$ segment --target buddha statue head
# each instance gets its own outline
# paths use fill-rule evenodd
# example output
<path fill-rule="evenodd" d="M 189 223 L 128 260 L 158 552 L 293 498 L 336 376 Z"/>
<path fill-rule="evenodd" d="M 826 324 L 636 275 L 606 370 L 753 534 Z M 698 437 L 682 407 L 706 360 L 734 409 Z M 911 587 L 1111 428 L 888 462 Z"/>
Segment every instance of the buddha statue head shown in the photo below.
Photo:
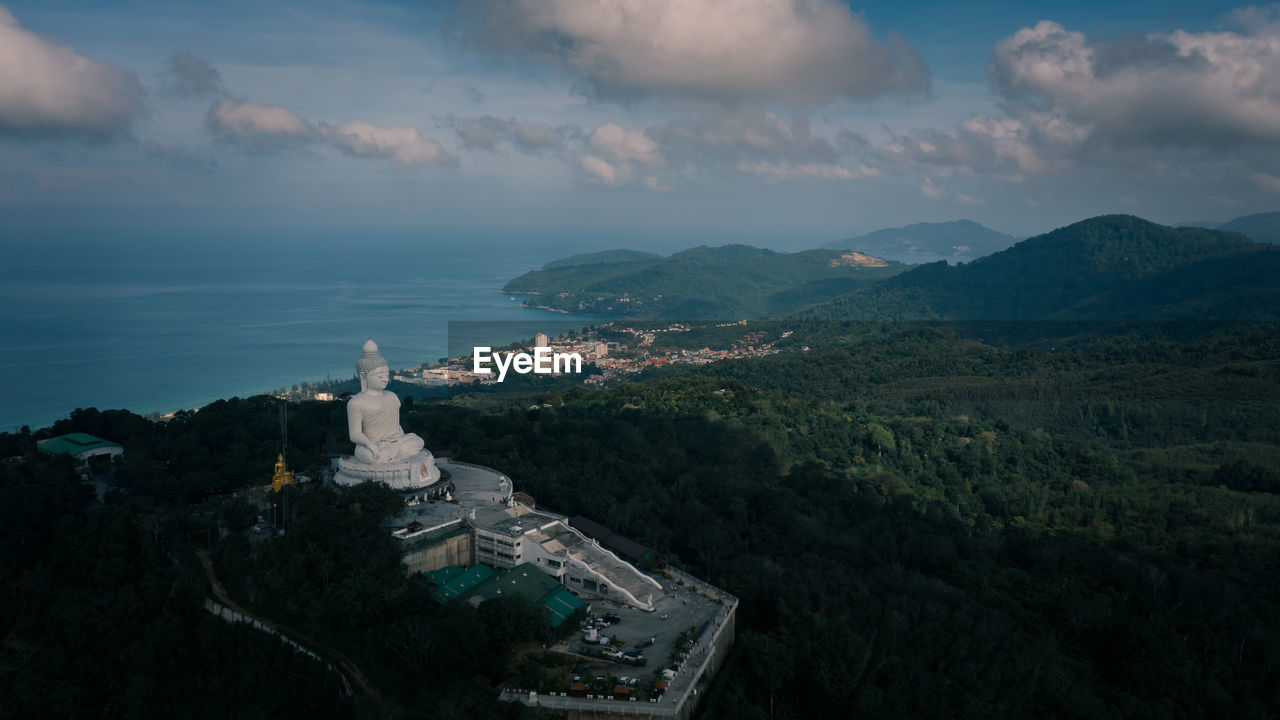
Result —
<path fill-rule="evenodd" d="M 389 363 L 380 353 L 376 344 L 370 338 L 363 346 L 362 354 L 356 364 L 357 371 L 361 386 L 362 393 L 371 388 L 371 380 L 375 390 L 384 389 L 389 381 Z"/>

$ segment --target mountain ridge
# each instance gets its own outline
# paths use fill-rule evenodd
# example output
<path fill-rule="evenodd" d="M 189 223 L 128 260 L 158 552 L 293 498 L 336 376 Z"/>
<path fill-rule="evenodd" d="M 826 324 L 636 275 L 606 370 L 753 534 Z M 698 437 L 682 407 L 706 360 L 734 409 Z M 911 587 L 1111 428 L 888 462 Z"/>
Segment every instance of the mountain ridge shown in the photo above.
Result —
<path fill-rule="evenodd" d="M 632 261 L 557 267 L 530 272 L 508 282 L 503 292 L 532 294 L 524 304 L 562 311 L 622 317 L 657 317 L 688 320 L 761 318 L 793 312 L 869 285 L 907 269 L 905 265 L 860 254 L 823 249 L 786 253 L 738 244 L 717 247 L 697 246 L 658 260 L 644 258 Z"/>
<path fill-rule="evenodd" d="M 1274 244 L 1280 244 L 1280 211 L 1251 214 L 1236 218 L 1220 225 L 1215 229 L 1241 233 L 1258 242 Z"/>
<path fill-rule="evenodd" d="M 616 249 L 611 250 L 577 254 L 559 259 L 545 264 L 541 269 L 548 270 L 564 268 L 638 261 L 661 260 L 663 256 L 653 253 L 628 249 Z"/>
<path fill-rule="evenodd" d="M 1090 218 L 1023 241 L 1001 252 L 955 267 L 940 262 L 919 266 L 878 284 L 800 312 L 799 317 L 854 319 L 1031 320 L 1055 318 L 1072 307 L 1093 308 L 1100 320 L 1117 315 L 1142 316 L 1143 297 L 1125 296 L 1137 304 L 1123 311 L 1100 312 L 1111 305 L 1101 301 L 1090 303 L 1089 299 L 1140 282 L 1150 293 L 1162 285 L 1154 278 L 1200 261 L 1262 251 L 1266 246 L 1237 233 L 1199 228 L 1170 228 L 1130 215 L 1110 215 Z M 1247 275 L 1248 261 L 1207 266 L 1219 273 L 1223 284 Z M 1251 283 L 1263 282 L 1262 289 L 1269 292 L 1270 284 L 1251 274 Z M 1231 300 L 1221 299 L 1214 306 L 1233 306 Z M 1189 299 L 1168 297 L 1175 306 Z M 1145 309 L 1154 313 L 1158 308 L 1146 302 Z M 1273 312 L 1268 306 L 1261 314 L 1269 317 Z M 1196 285 L 1197 292 L 1208 292 L 1209 288 Z"/>

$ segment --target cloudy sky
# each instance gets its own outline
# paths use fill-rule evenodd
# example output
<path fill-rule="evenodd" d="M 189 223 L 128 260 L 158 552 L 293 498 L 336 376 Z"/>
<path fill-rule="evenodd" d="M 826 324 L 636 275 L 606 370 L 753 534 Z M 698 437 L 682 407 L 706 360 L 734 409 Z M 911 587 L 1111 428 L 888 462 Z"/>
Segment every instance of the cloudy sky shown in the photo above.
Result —
<path fill-rule="evenodd" d="M 460 3 L 234 2 L 41 2 L 0 4 L 0 221 L 11 244 L 38 237 L 183 237 L 197 243 L 269 233 L 291 238 L 361 234 L 411 235 L 432 243 L 460 239 L 672 250 L 694 244 L 739 241 L 785 249 L 808 247 L 887 226 L 967 217 L 1012 234 L 1035 234 L 1091 215 L 1125 211 L 1159 221 L 1218 220 L 1280 208 L 1280 6 L 1234 6 L 1192 2 L 844 2 L 840 0 L 474 0 Z"/>

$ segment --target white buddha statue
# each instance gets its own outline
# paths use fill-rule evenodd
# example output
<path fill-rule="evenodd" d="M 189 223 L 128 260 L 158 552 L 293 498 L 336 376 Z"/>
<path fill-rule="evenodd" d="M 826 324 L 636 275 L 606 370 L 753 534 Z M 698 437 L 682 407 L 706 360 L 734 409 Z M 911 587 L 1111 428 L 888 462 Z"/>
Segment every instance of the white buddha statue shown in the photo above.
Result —
<path fill-rule="evenodd" d="M 354 456 L 360 462 L 374 465 L 402 461 L 424 450 L 424 441 L 415 434 L 403 432 L 399 422 L 400 401 L 394 393 L 386 390 L 390 377 L 389 364 L 371 339 L 364 344 L 362 354 L 356 365 L 362 390 L 348 401 L 347 410 L 350 440 L 356 444 Z"/>

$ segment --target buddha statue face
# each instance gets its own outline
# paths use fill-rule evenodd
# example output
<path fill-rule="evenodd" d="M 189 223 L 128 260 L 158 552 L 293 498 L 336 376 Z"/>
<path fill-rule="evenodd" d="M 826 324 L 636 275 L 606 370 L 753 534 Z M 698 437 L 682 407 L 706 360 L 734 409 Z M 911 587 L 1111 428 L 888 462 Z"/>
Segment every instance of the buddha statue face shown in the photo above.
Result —
<path fill-rule="evenodd" d="M 365 388 L 373 390 L 382 390 L 386 388 L 389 382 L 389 369 L 385 364 L 374 368 L 366 374 L 363 384 Z"/>
<path fill-rule="evenodd" d="M 385 389 L 389 381 L 389 366 L 386 360 L 379 352 L 376 344 L 371 339 L 365 343 L 362 354 L 356 365 L 362 391 L 371 389 L 377 391 Z"/>

